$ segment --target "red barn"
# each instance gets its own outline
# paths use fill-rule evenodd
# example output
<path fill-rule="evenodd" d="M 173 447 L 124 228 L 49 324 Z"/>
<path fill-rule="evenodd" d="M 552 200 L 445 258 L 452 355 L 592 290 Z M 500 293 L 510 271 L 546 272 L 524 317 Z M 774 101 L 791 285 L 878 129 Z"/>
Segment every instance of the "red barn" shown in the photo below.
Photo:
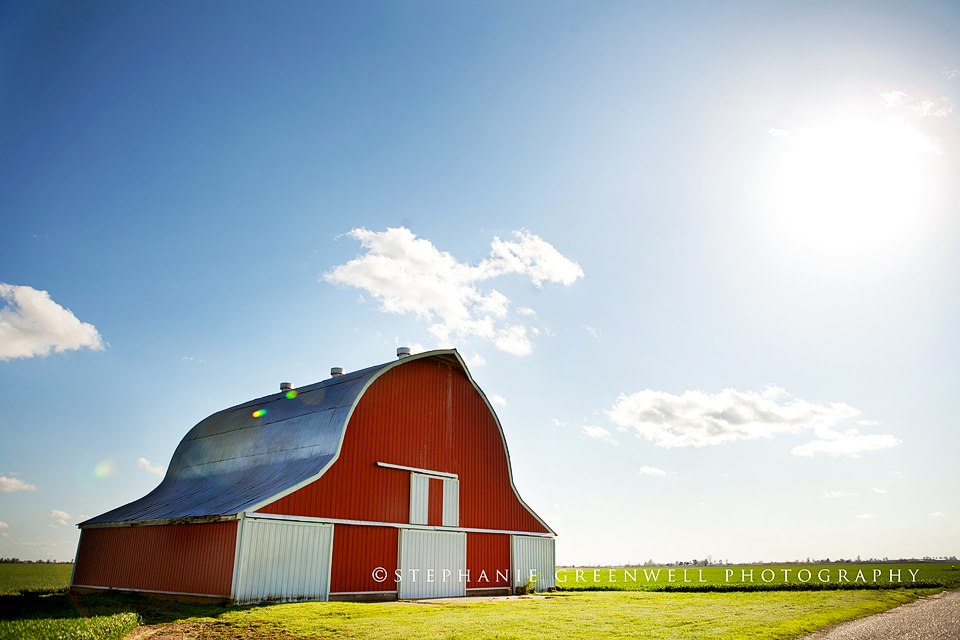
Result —
<path fill-rule="evenodd" d="M 76 589 L 115 589 L 229 599 L 235 601 L 417 598 L 507 593 L 536 574 L 538 590 L 555 587 L 554 531 L 523 502 L 514 486 L 505 438 L 497 416 L 456 350 L 441 350 L 412 355 L 400 348 L 397 360 L 344 375 L 335 368 L 328 380 L 302 388 L 286 390 L 215 413 L 195 426 L 178 445 L 162 483 L 144 497 L 82 523 L 72 587 Z"/>

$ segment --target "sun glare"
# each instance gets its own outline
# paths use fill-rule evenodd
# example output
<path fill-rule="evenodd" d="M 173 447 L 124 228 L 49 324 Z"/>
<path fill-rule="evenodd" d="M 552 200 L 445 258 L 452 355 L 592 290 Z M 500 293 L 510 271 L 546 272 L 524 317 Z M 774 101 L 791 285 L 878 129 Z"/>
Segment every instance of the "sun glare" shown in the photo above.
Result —
<path fill-rule="evenodd" d="M 861 265 L 897 255 L 909 249 L 922 226 L 933 195 L 934 183 L 929 164 L 938 152 L 930 139 L 909 123 L 899 120 L 842 119 L 829 123 L 790 131 L 776 130 L 770 132 L 783 144 L 782 154 L 767 181 L 767 211 L 783 244 L 800 252 L 803 258 L 837 266 L 838 262 Z"/>

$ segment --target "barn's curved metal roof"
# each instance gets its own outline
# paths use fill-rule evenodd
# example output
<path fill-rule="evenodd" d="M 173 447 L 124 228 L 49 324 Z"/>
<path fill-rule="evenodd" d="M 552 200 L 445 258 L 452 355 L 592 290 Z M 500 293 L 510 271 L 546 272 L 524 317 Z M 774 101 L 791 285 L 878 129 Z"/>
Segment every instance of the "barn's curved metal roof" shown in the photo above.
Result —
<path fill-rule="evenodd" d="M 426 351 L 296 389 L 295 398 L 281 392 L 229 408 L 207 417 L 189 431 L 177 447 L 162 483 L 144 497 L 83 522 L 77 526 L 122 526 L 142 523 L 222 518 L 229 519 L 244 511 L 255 510 L 264 504 L 319 478 L 338 455 L 346 428 L 354 409 L 367 388 L 381 375 L 394 367 L 425 358 L 438 359 L 460 367 L 485 401 L 492 414 L 503 443 L 510 485 L 521 504 L 553 535 L 553 530 L 524 502 L 514 486 L 509 454 L 499 419 L 482 390 L 475 383 L 459 353 L 454 349 Z"/>
<path fill-rule="evenodd" d="M 385 370 L 404 361 L 400 360 L 371 367 L 297 389 L 295 397 L 289 399 L 285 393 L 277 393 L 226 409 L 207 417 L 190 430 L 177 447 L 163 481 L 144 497 L 83 522 L 79 526 L 140 521 L 223 516 L 236 514 L 314 476 L 336 455 L 344 429 L 356 403 L 369 383 Z M 429 355 L 442 356 L 456 352 L 427 352 L 411 359 Z"/>

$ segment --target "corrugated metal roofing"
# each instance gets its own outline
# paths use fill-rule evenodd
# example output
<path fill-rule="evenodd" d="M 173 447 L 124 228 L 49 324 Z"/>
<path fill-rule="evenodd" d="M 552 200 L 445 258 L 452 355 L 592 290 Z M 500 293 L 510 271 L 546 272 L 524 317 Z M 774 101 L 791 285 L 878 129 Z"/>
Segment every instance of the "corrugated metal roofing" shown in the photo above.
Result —
<path fill-rule="evenodd" d="M 392 361 L 297 389 L 296 398 L 287 398 L 284 393 L 277 393 L 215 413 L 197 424 L 183 439 L 174 454 L 165 477 L 159 486 L 144 497 L 83 522 L 80 526 L 150 520 L 229 515 L 236 514 L 314 476 L 336 455 L 351 410 L 368 383 L 384 370 L 403 361 Z M 454 351 L 430 353 L 442 357 L 450 357 Z M 259 417 L 252 417 L 257 410 L 266 411 Z"/>

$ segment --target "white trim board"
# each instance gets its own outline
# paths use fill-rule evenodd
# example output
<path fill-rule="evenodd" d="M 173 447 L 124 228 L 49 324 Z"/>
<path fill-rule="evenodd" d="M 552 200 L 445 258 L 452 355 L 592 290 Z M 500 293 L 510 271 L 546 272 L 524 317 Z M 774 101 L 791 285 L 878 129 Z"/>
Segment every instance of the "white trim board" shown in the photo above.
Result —
<path fill-rule="evenodd" d="M 423 475 L 432 476 L 442 478 L 457 479 L 458 475 L 454 473 L 430 470 L 407 466 L 378 461 L 376 464 L 379 467 L 394 469 L 417 473 Z"/>
<path fill-rule="evenodd" d="M 373 526 L 429 530 L 475 533 L 491 533 L 509 535 L 520 535 L 533 537 L 554 538 L 554 534 L 550 533 L 492 529 L 457 527 L 451 527 L 391 522 L 366 521 L 331 518 L 320 518 L 305 516 L 297 516 L 277 514 L 257 513 L 246 513 L 243 517 L 253 519 L 282 520 L 364 526 Z"/>

